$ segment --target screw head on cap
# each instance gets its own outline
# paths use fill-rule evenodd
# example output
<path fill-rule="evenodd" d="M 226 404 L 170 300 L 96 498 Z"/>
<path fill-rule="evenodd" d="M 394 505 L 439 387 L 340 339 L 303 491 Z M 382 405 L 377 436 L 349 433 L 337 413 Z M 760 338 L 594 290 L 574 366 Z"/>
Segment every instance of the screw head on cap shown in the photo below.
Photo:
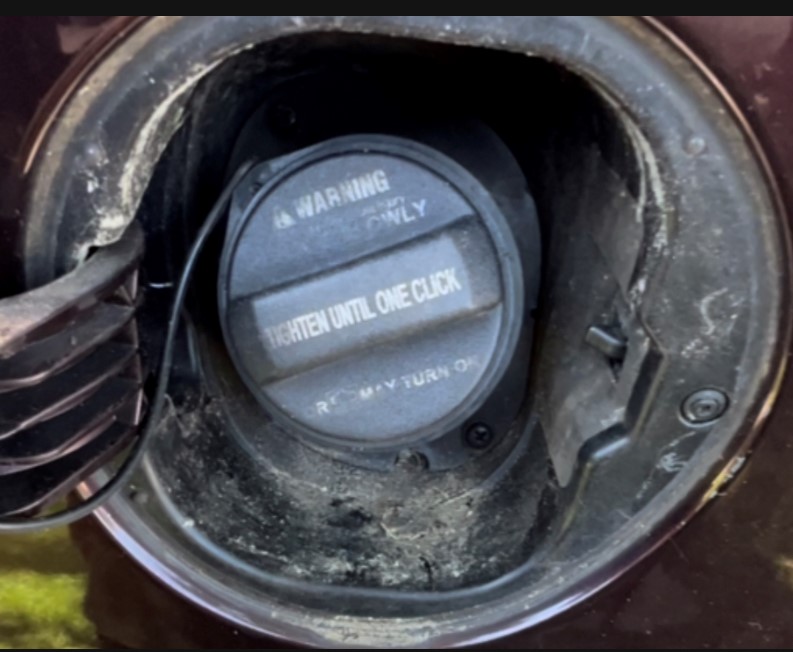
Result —
<path fill-rule="evenodd" d="M 472 448 L 480 450 L 487 448 L 491 445 L 494 439 L 493 431 L 486 425 L 481 423 L 471 425 L 466 432 L 466 443 Z"/>

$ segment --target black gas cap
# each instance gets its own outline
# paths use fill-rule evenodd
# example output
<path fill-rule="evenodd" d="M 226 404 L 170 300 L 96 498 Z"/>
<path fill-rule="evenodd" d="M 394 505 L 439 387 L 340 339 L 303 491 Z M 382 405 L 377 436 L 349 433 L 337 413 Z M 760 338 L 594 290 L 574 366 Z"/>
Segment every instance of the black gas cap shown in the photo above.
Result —
<path fill-rule="evenodd" d="M 446 432 L 463 422 L 480 407 L 504 373 L 515 347 L 523 316 L 523 281 L 518 252 L 508 224 L 490 193 L 467 171 L 442 153 L 414 141 L 388 136 L 360 136 L 335 139 L 259 166 L 235 197 L 221 266 L 220 295 L 222 326 L 233 360 L 254 395 L 277 420 L 321 441 L 359 448 L 396 446 Z"/>

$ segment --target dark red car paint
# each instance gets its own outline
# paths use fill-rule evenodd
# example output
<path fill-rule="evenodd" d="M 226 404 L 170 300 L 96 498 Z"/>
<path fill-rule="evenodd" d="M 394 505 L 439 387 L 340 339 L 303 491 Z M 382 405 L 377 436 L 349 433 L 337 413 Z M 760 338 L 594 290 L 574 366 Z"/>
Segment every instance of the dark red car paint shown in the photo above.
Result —
<path fill-rule="evenodd" d="M 743 472 L 673 540 L 598 596 L 541 626 L 489 646 L 494 649 L 573 648 L 773 648 L 793 646 L 793 495 L 788 471 L 793 467 L 793 379 L 787 376 L 774 411 Z M 789 208 L 793 201 L 793 16 L 761 17 L 660 17 L 665 26 L 708 65 L 739 105 L 765 149 Z M 70 84 L 80 66 L 74 63 L 88 43 L 100 44 L 134 22 L 134 17 L 5 17 L 0 20 L 0 141 L 0 249 L 7 252 L 17 221 L 17 181 L 23 172 L 34 120 L 46 119 L 47 110 L 36 111 L 53 84 Z M 86 521 L 75 527 L 72 534 L 92 566 L 86 610 L 106 643 L 131 647 L 268 647 L 268 641 L 244 633 L 212 618 L 162 587 L 112 543 L 92 521 Z M 0 257 L 0 293 L 15 287 L 7 255 Z"/>

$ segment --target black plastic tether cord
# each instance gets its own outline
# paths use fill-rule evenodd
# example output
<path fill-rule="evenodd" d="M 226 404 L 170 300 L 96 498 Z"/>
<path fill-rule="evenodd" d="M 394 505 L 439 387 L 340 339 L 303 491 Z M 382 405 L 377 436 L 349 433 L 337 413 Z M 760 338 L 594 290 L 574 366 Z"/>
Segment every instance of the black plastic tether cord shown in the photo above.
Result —
<path fill-rule="evenodd" d="M 155 389 L 149 410 L 144 418 L 140 433 L 125 460 L 112 479 L 89 498 L 80 504 L 57 513 L 37 518 L 17 517 L 0 519 L 0 533 L 28 533 L 70 524 L 89 515 L 129 484 L 143 459 L 153 435 L 158 428 L 164 404 L 173 361 L 175 339 L 186 294 L 196 262 L 209 236 L 225 214 L 232 195 L 238 184 L 254 165 L 252 161 L 244 164 L 237 170 L 219 197 L 201 228 L 191 248 L 181 275 L 173 301 Z"/>

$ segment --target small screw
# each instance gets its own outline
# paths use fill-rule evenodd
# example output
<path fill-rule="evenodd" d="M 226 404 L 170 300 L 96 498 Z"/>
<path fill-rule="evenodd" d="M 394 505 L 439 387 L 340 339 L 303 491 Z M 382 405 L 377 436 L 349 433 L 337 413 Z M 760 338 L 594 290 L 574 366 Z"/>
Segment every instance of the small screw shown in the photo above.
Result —
<path fill-rule="evenodd" d="M 479 450 L 487 449 L 494 441 L 494 435 L 492 430 L 487 425 L 480 423 L 471 425 L 466 432 L 465 437 L 466 442 L 470 447 Z"/>
<path fill-rule="evenodd" d="M 689 422 L 697 424 L 709 423 L 718 419 L 726 412 L 729 406 L 729 400 L 727 396 L 724 392 L 713 389 L 704 389 L 695 392 L 688 397 L 683 403 L 682 410 L 683 417 Z"/>
<path fill-rule="evenodd" d="M 429 462 L 426 456 L 420 452 L 408 450 L 404 450 L 399 453 L 396 460 L 396 465 L 401 468 L 411 471 L 417 471 L 426 470 L 429 466 Z"/>

